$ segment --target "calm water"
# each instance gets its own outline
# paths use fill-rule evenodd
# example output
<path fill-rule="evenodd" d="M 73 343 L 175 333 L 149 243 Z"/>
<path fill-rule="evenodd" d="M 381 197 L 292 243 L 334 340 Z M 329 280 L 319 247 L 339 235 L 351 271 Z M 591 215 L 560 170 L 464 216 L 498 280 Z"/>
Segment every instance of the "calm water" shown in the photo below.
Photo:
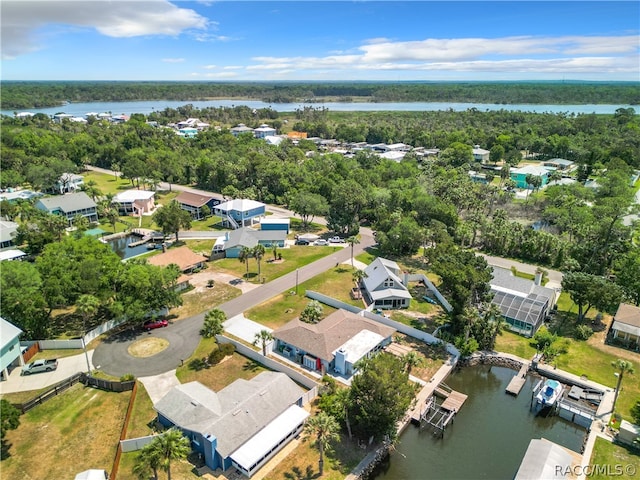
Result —
<path fill-rule="evenodd" d="M 107 243 L 121 259 L 128 259 L 148 252 L 147 244 L 143 244 L 135 247 L 128 247 L 129 243 L 135 242 L 140 240 L 140 237 L 132 235 L 108 240 Z"/>
<path fill-rule="evenodd" d="M 61 113 L 83 116 L 90 112 L 97 113 L 128 114 L 139 113 L 147 115 L 155 111 L 159 111 L 169 108 L 176 108 L 189 104 L 199 109 L 211 107 L 230 107 L 244 105 L 256 109 L 269 107 L 280 112 L 292 112 L 297 109 L 310 106 L 318 108 L 323 106 L 331 111 L 441 111 L 445 110 L 464 111 L 473 108 L 483 111 L 495 111 L 500 110 L 519 111 L 539 113 L 584 113 L 613 114 L 617 108 L 634 108 L 636 112 L 640 112 L 640 107 L 627 105 L 535 105 L 527 104 L 513 105 L 466 103 L 405 102 L 399 103 L 344 103 L 338 102 L 316 103 L 285 103 L 271 104 L 260 101 L 244 100 L 216 100 L 212 101 L 152 101 L 75 103 L 61 106 L 39 109 L 28 109 L 33 113 L 43 113 L 50 115 Z M 13 116 L 15 112 L 11 110 L 1 110 L 1 114 Z"/>
<path fill-rule="evenodd" d="M 538 417 L 529 411 L 532 390 L 539 379 L 529 377 L 519 396 L 514 397 L 505 393 L 506 386 L 516 372 L 510 369 L 499 367 L 480 366 L 461 369 L 446 380 L 447 385 L 470 396 L 446 431 L 443 439 L 434 436 L 428 428 L 420 429 L 411 424 L 401 437 L 397 450 L 379 469 L 376 480 L 471 479 L 494 479 L 509 480 L 514 477 L 531 439 L 543 437 L 579 453 L 586 433 L 585 429 L 557 417 Z"/>

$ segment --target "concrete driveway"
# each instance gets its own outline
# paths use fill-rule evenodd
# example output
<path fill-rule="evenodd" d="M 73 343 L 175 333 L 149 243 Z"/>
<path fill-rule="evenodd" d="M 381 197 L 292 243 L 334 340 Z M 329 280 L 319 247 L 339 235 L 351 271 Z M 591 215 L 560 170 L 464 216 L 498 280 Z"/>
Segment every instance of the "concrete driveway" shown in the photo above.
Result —
<path fill-rule="evenodd" d="M 14 368 L 10 373 L 7 380 L 0 382 L 0 394 L 12 393 L 22 391 L 33 391 L 43 389 L 58 383 L 77 373 L 83 372 L 87 372 L 87 361 L 83 352 L 81 354 L 58 359 L 58 368 L 54 371 L 21 376 L 21 367 Z M 91 365 L 94 350 L 89 350 L 87 353 Z"/>
<path fill-rule="evenodd" d="M 248 319 L 241 314 L 239 314 L 227 320 L 223 324 L 225 332 L 233 335 L 249 343 L 253 343 L 255 337 L 260 331 L 265 330 L 272 332 L 272 329 Z"/>

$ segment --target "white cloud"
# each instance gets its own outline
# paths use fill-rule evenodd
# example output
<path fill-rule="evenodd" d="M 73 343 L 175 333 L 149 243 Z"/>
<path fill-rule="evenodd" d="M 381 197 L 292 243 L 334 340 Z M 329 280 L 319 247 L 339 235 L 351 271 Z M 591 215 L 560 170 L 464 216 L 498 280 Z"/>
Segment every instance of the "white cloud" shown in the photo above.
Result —
<path fill-rule="evenodd" d="M 164 58 L 163 57 L 162 62 L 169 63 L 181 63 L 185 61 L 185 59 L 183 58 Z"/>
<path fill-rule="evenodd" d="M 208 69 L 213 69 L 218 68 L 216 67 L 218 66 L 210 64 L 212 65 L 206 65 L 201 68 Z"/>
<path fill-rule="evenodd" d="M 208 78 L 216 78 L 220 79 L 229 78 L 235 78 L 239 75 L 235 72 L 227 71 L 225 72 L 207 73 L 203 75 Z"/>
<path fill-rule="evenodd" d="M 43 48 L 42 42 L 36 32 L 44 26 L 59 25 L 94 29 L 103 35 L 111 37 L 131 37 L 147 35 L 157 35 L 176 36 L 189 29 L 207 29 L 209 21 L 191 9 L 177 7 L 165 0 L 146 0 L 142 2 L 91 0 L 74 1 L 70 0 L 42 1 L 2 0 L 1 32 L 2 58 L 12 58 Z"/>

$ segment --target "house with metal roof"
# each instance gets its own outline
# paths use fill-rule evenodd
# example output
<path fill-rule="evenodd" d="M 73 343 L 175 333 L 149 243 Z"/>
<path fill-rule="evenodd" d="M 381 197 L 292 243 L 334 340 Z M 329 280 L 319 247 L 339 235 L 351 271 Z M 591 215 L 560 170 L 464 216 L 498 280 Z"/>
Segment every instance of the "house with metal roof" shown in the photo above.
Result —
<path fill-rule="evenodd" d="M 620 344 L 635 350 L 640 350 L 640 307 L 628 304 L 621 303 L 613 319 L 607 339 L 609 343 L 616 344 Z"/>
<path fill-rule="evenodd" d="M 253 132 L 255 137 L 263 139 L 267 137 L 271 137 L 276 135 L 277 131 L 276 129 L 266 124 L 261 124 L 258 128 L 254 129 Z"/>
<path fill-rule="evenodd" d="M 355 372 L 355 364 L 361 359 L 373 355 L 392 342 L 392 336 L 396 330 L 390 327 L 345 310 L 339 309 L 316 324 L 306 323 L 297 318 L 289 322 L 271 333 L 276 341 L 275 351 L 292 361 L 303 366 L 312 371 L 323 374 L 327 372 L 335 373 L 349 378 Z"/>
<path fill-rule="evenodd" d="M 18 223 L 12 221 L 2 220 L 0 218 L 0 248 L 6 248 L 14 245 L 14 241 L 17 235 Z"/>
<path fill-rule="evenodd" d="M 213 196 L 192 192 L 183 191 L 174 199 L 179 203 L 181 208 L 189 212 L 194 220 L 199 220 L 204 218 L 203 207 L 207 206 L 209 210 L 209 214 L 212 214 L 215 206 L 221 203 L 219 199 Z"/>
<path fill-rule="evenodd" d="M 22 330 L 0 316 L 0 371 L 2 374 L 2 378 L 6 380 L 9 374 L 8 368 L 16 363 L 16 360 L 22 366 L 24 363 L 21 353 L 19 337 L 23 332 Z"/>
<path fill-rule="evenodd" d="M 533 336 L 554 307 L 556 300 L 556 291 L 541 285 L 537 282 L 516 276 L 509 270 L 493 266 L 493 277 L 490 283 L 491 291 L 493 295 L 492 303 L 498 306 L 510 327 L 514 331 L 528 337 Z"/>
<path fill-rule="evenodd" d="M 98 222 L 97 205 L 85 192 L 77 192 L 58 196 L 45 197 L 38 200 L 35 205 L 38 209 L 57 215 L 62 215 L 69 221 L 69 225 L 73 223 L 73 218 L 77 215 L 81 215 L 85 217 L 91 222 Z"/>
<path fill-rule="evenodd" d="M 481 149 L 479 145 L 475 145 L 472 150 L 473 157 L 475 161 L 483 163 L 485 163 L 489 162 L 490 158 L 490 151 L 485 149 Z"/>
<path fill-rule="evenodd" d="M 575 471 L 575 466 L 580 464 L 581 457 L 577 452 L 573 452 L 557 444 L 546 439 L 532 439 L 529 444 L 522 461 L 514 477 L 514 480 L 557 480 L 574 477 L 571 473 Z"/>
<path fill-rule="evenodd" d="M 541 166 L 531 165 L 527 165 L 520 168 L 515 168 L 510 170 L 510 177 L 516 184 L 516 188 L 527 189 L 531 187 L 526 181 L 527 176 L 530 175 L 540 177 L 542 181 L 541 188 L 548 184 L 550 171 L 549 169 Z"/>
<path fill-rule="evenodd" d="M 203 456 L 206 465 L 213 470 L 220 468 L 224 471 L 234 467 L 249 478 L 291 440 L 300 433 L 309 414 L 303 407 L 304 390 L 282 372 L 263 372 L 250 380 L 239 379 L 218 392 L 213 391 L 196 381 L 173 387 L 154 407 L 157 412 L 159 422 L 166 427 L 176 426 L 190 439 L 192 448 Z"/>
<path fill-rule="evenodd" d="M 403 281 L 404 275 L 397 263 L 390 260 L 379 257 L 364 269 L 365 277 L 361 283 L 364 287 L 366 300 L 368 305 L 372 304 L 376 308 L 385 309 L 408 308 L 410 304 L 412 297 Z"/>
<path fill-rule="evenodd" d="M 256 230 L 246 227 L 227 232 L 225 236 L 224 246 L 225 258 L 238 258 L 243 247 L 252 248 L 259 244 L 263 245 L 267 249 L 275 245 L 282 249 L 285 245 L 285 241 L 287 236 L 287 232 L 283 230 Z"/>
<path fill-rule="evenodd" d="M 214 213 L 223 219 L 223 224 L 235 229 L 246 226 L 250 226 L 265 216 L 267 206 L 263 203 L 247 199 L 234 199 L 215 206 Z"/>
<path fill-rule="evenodd" d="M 574 164 L 574 162 L 570 160 L 558 158 L 543 161 L 543 166 L 552 168 L 563 171 L 568 170 L 572 168 Z"/>
<path fill-rule="evenodd" d="M 239 123 L 236 127 L 232 127 L 230 130 L 231 134 L 237 137 L 238 136 L 245 133 L 251 133 L 253 134 L 254 129 L 246 126 L 244 123 Z"/>
<path fill-rule="evenodd" d="M 155 207 L 155 192 L 135 189 L 131 189 L 119 193 L 113 198 L 112 203 L 113 205 L 117 206 L 120 215 L 140 215 L 144 213 L 149 213 L 153 211 Z"/>

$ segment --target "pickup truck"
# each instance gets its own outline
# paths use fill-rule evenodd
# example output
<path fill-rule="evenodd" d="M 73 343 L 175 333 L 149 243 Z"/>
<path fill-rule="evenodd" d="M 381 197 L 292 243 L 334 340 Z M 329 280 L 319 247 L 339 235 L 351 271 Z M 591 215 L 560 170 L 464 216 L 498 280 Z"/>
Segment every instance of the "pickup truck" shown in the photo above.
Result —
<path fill-rule="evenodd" d="M 21 373 L 23 375 L 29 375 L 35 373 L 53 371 L 57 369 L 58 363 L 58 359 L 48 359 L 46 360 L 39 360 L 23 365 Z"/>
<path fill-rule="evenodd" d="M 345 243 L 345 240 L 339 236 L 334 236 L 330 238 L 329 237 L 329 242 L 332 243 Z"/>

